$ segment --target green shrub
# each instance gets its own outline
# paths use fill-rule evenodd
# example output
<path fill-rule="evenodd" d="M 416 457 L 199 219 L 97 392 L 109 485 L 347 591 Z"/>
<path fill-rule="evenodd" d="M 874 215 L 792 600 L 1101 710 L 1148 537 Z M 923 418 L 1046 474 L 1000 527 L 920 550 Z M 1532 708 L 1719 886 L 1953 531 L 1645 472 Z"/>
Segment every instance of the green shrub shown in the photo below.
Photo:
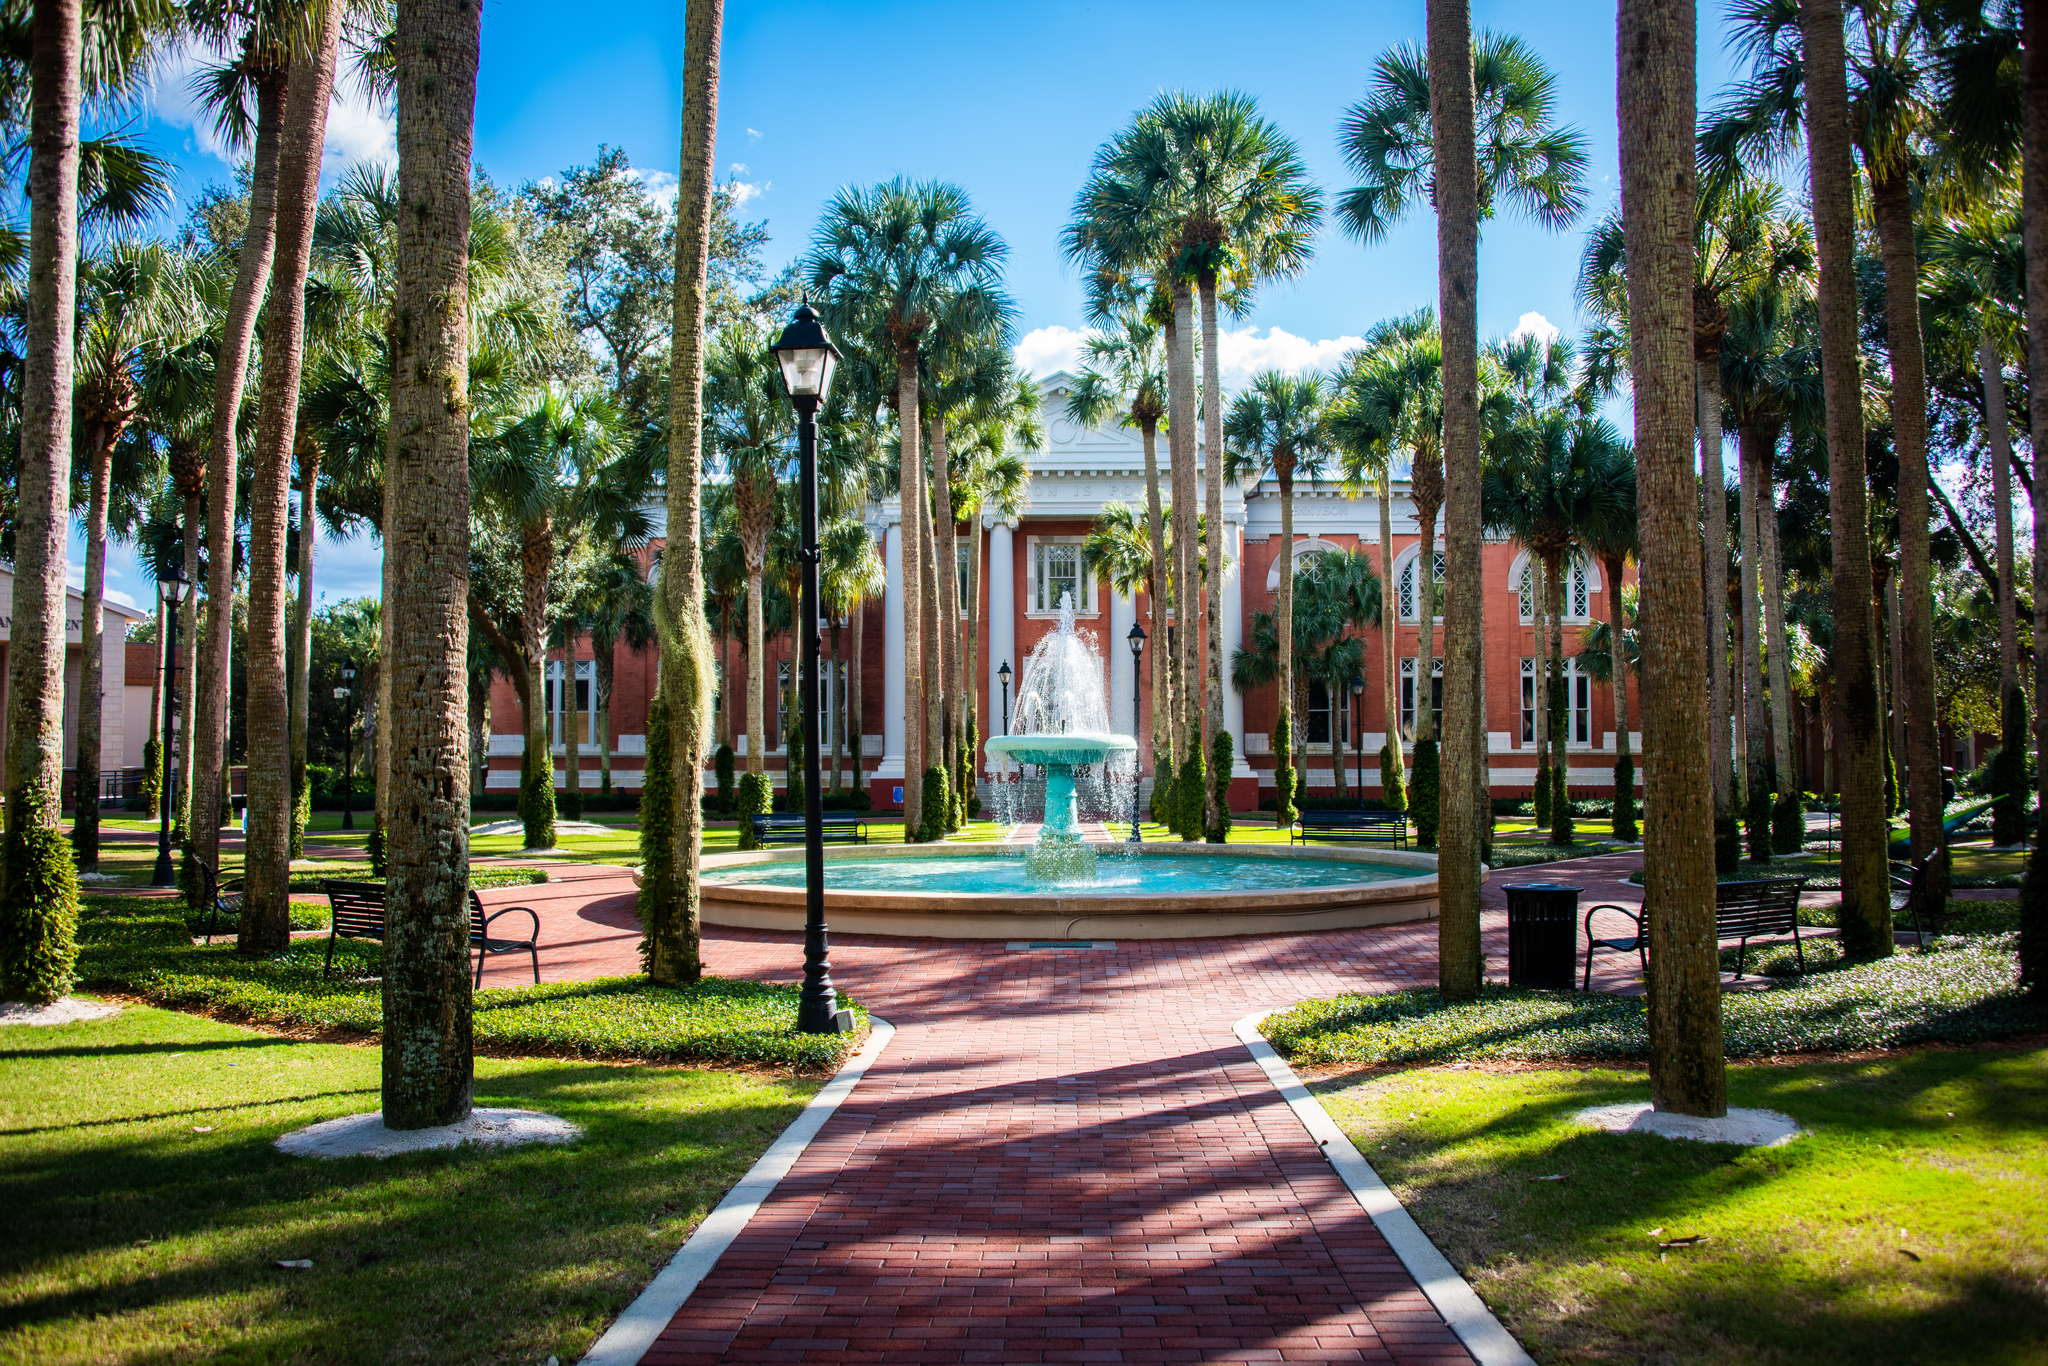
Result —
<path fill-rule="evenodd" d="M 753 850 L 761 847 L 753 826 L 753 817 L 771 814 L 773 807 L 773 790 L 771 782 L 765 774 L 749 771 L 739 779 L 737 809 L 739 845 L 740 850 Z"/>
<path fill-rule="evenodd" d="M 736 760 L 735 752 L 729 744 L 720 743 L 714 752 L 714 764 L 716 779 L 716 796 L 718 808 L 730 812 L 736 799 L 735 794 Z"/>
<path fill-rule="evenodd" d="M 2025 691 L 2015 685 L 2005 693 L 2001 710 L 2003 743 L 1992 759 L 1993 790 L 1999 799 L 1993 809 L 1993 844 L 2002 847 L 2014 847 L 2025 843 L 2027 830 L 2026 798 L 2028 789 L 2028 772 L 2026 748 L 2027 708 Z"/>
<path fill-rule="evenodd" d="M 1275 824 L 1283 828 L 1290 827 L 1296 818 L 1295 793 L 1297 777 L 1292 761 L 1291 707 L 1283 705 L 1272 733 L 1271 740 L 1275 761 L 1274 772 L 1276 793 L 1275 800 Z"/>
<path fill-rule="evenodd" d="M 1772 847 L 1775 854 L 1782 855 L 1801 852 L 1805 841 L 1805 813 L 1800 792 L 1794 791 L 1779 794 L 1772 808 Z"/>
<path fill-rule="evenodd" d="M 144 745 L 144 774 L 139 795 L 140 810 L 146 813 L 153 813 L 159 811 L 162 794 L 163 770 L 161 746 L 158 738 L 153 732 Z"/>
<path fill-rule="evenodd" d="M 1150 796 L 1151 819 L 1156 823 L 1172 828 L 1175 822 L 1175 807 L 1178 791 L 1172 757 L 1167 751 L 1155 751 L 1155 765 L 1153 787 Z"/>
<path fill-rule="evenodd" d="M 1407 794 L 1400 762 L 1396 757 L 1393 746 L 1390 742 L 1383 745 L 1379 753 L 1379 772 L 1382 791 L 1381 802 L 1384 808 L 1389 810 L 1406 811 L 1408 803 Z M 1358 795 L 1363 799 L 1363 792 Z"/>
<path fill-rule="evenodd" d="M 678 797 L 673 768 L 674 757 L 667 700 L 659 691 L 649 699 L 638 843 L 642 858 L 638 907 L 643 933 L 639 948 L 643 970 L 648 964 L 650 951 L 667 929 L 682 919 L 686 898 L 676 857 L 678 830 Z M 743 827 L 740 833 L 743 847 L 751 832 Z"/>
<path fill-rule="evenodd" d="M 520 798 L 519 815 L 523 828 L 523 847 L 530 849 L 554 848 L 556 841 L 556 807 L 551 758 L 544 753 L 536 760 L 530 756 L 524 765 Z"/>
<path fill-rule="evenodd" d="M 380 880 L 388 876 L 388 844 L 381 817 L 373 814 L 372 826 L 367 843 L 367 854 L 373 877 Z"/>
<path fill-rule="evenodd" d="M 1553 846 L 1568 847 L 1575 843 L 1575 814 L 1573 804 L 1568 795 L 1568 773 L 1565 763 L 1552 765 L 1550 776 L 1553 788 L 1550 804 L 1549 841 Z"/>
<path fill-rule="evenodd" d="M 72 989 L 77 955 L 78 885 L 72 845 L 63 833 L 52 827 L 30 824 L 0 837 L 0 848 L 4 848 L 4 867 L 0 867 L 0 1000 L 46 1003 L 61 999 Z"/>
<path fill-rule="evenodd" d="M 585 794 L 574 789 L 567 789 L 560 794 L 558 805 L 558 813 L 561 818 L 571 820 L 582 820 L 585 813 Z"/>
<path fill-rule="evenodd" d="M 806 746 L 798 708 L 791 707 L 788 723 L 785 729 L 785 794 L 781 804 L 782 809 L 801 813 L 806 807 Z"/>
<path fill-rule="evenodd" d="M 1205 797 L 1205 766 L 1197 731 L 1188 740 L 1188 747 L 1178 771 L 1178 789 L 1175 811 L 1174 827 L 1180 839 L 1189 843 L 1202 838 Z"/>
<path fill-rule="evenodd" d="M 1554 791 L 1551 781 L 1550 763 L 1547 753 L 1538 759 L 1535 781 L 1531 800 L 1534 823 L 1539 828 L 1547 828 L 1550 822 L 1550 809 Z"/>
<path fill-rule="evenodd" d="M 1206 841 L 1213 843 L 1226 843 L 1232 822 L 1228 795 L 1235 765 L 1234 737 L 1227 731 L 1217 731 L 1212 738 L 1210 770 L 1214 819 L 1204 831 Z"/>
<path fill-rule="evenodd" d="M 1739 824 L 1732 813 L 1717 813 L 1715 820 L 1715 849 L 1717 873 L 1723 874 L 1732 873 L 1741 862 L 1742 844 Z"/>
<path fill-rule="evenodd" d="M 297 784 L 291 806 L 288 839 L 289 858 L 293 860 L 303 858 L 305 850 L 305 834 L 312 812 L 312 794 L 310 776 L 305 776 Z"/>
<path fill-rule="evenodd" d="M 1621 755 L 1614 766 L 1615 794 L 1612 803 L 1612 833 L 1616 839 L 1634 843 L 1640 838 L 1635 788 L 1635 767 L 1632 755 Z"/>
<path fill-rule="evenodd" d="M 1745 844 L 1747 856 L 1752 862 L 1769 862 L 1774 855 L 1773 820 L 1773 808 L 1771 794 L 1762 781 L 1751 781 L 1745 794 Z"/>
<path fill-rule="evenodd" d="M 1440 816 L 1441 776 L 1440 746 L 1434 737 L 1418 740 L 1415 747 L 1408 797 L 1408 806 L 1419 845 L 1435 847 Z"/>
<path fill-rule="evenodd" d="M 944 764 L 935 764 L 927 767 L 922 777 L 922 823 L 917 838 L 924 842 L 935 842 L 943 839 L 950 829 L 952 805 L 950 772 Z"/>

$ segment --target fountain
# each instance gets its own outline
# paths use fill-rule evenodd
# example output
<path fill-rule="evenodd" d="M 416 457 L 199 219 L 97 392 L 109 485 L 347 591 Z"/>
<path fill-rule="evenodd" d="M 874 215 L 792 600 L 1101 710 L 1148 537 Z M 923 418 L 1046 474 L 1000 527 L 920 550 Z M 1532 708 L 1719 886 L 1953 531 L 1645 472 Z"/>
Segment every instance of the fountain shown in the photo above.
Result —
<path fill-rule="evenodd" d="M 1131 736 L 1110 733 L 1100 656 L 1076 628 L 1071 594 L 1062 596 L 1055 629 L 1033 649 L 1021 672 L 1013 734 L 991 738 L 984 747 L 988 754 L 1045 768 L 1042 822 L 1038 838 L 1025 857 L 1032 876 L 1048 882 L 1091 882 L 1096 878 L 1096 849 L 1079 835 L 1076 770 L 1130 757 L 1131 763 L 1116 766 L 1134 771 L 1136 744 Z M 1135 787 L 1126 779 L 1115 787 Z M 1014 821 L 1021 812 L 1006 812 Z"/>

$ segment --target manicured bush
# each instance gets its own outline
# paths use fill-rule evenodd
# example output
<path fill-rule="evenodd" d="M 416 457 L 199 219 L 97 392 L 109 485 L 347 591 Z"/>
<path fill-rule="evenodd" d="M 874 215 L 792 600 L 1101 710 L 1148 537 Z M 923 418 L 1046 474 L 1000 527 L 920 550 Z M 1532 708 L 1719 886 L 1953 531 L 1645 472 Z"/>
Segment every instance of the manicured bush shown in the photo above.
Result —
<path fill-rule="evenodd" d="M 46 1003 L 61 999 L 72 989 L 77 955 L 78 883 L 72 847 L 65 835 L 55 828 L 29 824 L 0 837 L 5 866 L 0 866 L 0 1000 Z"/>
<path fill-rule="evenodd" d="M 1291 749 L 1292 741 L 1291 708 L 1283 706 L 1272 733 L 1271 742 L 1275 760 L 1274 770 L 1276 793 L 1274 806 L 1276 826 L 1290 827 L 1296 817 L 1295 792 L 1297 776 L 1293 766 Z"/>
<path fill-rule="evenodd" d="M 1425 738 L 1416 742 L 1408 798 L 1408 810 L 1413 822 L 1417 843 L 1426 846 L 1435 847 L 1440 816 L 1441 775 L 1439 742 L 1433 738 Z"/>
<path fill-rule="evenodd" d="M 791 708 L 790 720 L 785 730 L 785 779 L 784 796 L 779 805 L 781 809 L 794 812 L 803 812 L 806 802 L 806 746 L 799 715 L 795 708 Z"/>
<path fill-rule="evenodd" d="M 1386 809 L 1403 811 L 1407 810 L 1408 800 L 1401 765 L 1395 754 L 1392 743 L 1383 744 L 1379 754 L 1379 770 L 1381 791 L 1381 802 Z"/>
<path fill-rule="evenodd" d="M 373 877 L 380 880 L 388 876 L 388 842 L 381 818 L 373 814 L 371 830 L 367 842 L 367 854 Z"/>
<path fill-rule="evenodd" d="M 1805 812 L 1799 791 L 1780 793 L 1772 809 L 1772 841 L 1773 853 L 1781 855 L 1802 851 L 1805 841 Z"/>
<path fill-rule="evenodd" d="M 735 793 L 736 761 L 735 752 L 729 744 L 720 743 L 714 752 L 714 764 L 716 779 L 716 803 L 719 809 L 730 811 L 736 798 Z"/>
<path fill-rule="evenodd" d="M 1212 737 L 1210 771 L 1214 820 L 1206 826 L 1204 833 L 1207 842 L 1226 843 L 1232 822 L 1228 794 L 1235 764 L 1234 739 L 1228 731 L 1219 731 Z"/>
<path fill-rule="evenodd" d="M 2025 843 L 2027 828 L 2026 799 L 2029 784 L 2026 748 L 2027 705 L 2024 690 L 2016 686 L 2007 691 L 2002 704 L 2002 731 L 2004 737 L 2017 743 L 2001 745 L 1990 765 L 1994 778 L 1992 789 L 1999 799 L 1993 809 L 1993 844 L 2003 847 L 2013 847 Z"/>
<path fill-rule="evenodd" d="M 666 931 L 684 919 L 686 897 L 676 856 L 679 811 L 673 766 L 673 748 L 667 698 L 657 692 L 649 701 L 638 843 L 642 858 L 638 911 L 644 931 L 639 949 L 643 968 Z M 751 837 L 749 827 L 740 831 L 742 842 Z"/>
<path fill-rule="evenodd" d="M 572 788 L 561 792 L 558 803 L 558 814 L 561 818 L 571 820 L 580 820 L 584 817 L 586 806 L 585 794 Z"/>
<path fill-rule="evenodd" d="M 1888 1048 L 1935 1042 L 1967 1043 L 2026 1033 L 2048 1026 L 2048 1014 L 2027 1003 L 2015 986 L 2015 935 L 1941 939 L 1932 953 L 1903 953 L 1887 959 L 1824 970 L 1769 991 L 1730 993 L 1723 997 L 1724 1044 L 1731 1058 Z M 1647 1011 L 1643 998 L 1488 986 L 1472 1001 L 1448 1003 L 1433 989 L 1310 1001 L 1269 1019 L 1262 1028 L 1277 1049 L 1294 1061 L 1314 1065 L 1500 1060 L 1637 1059 L 1648 1057 Z"/>
<path fill-rule="evenodd" d="M 1639 839 L 1639 834 L 1635 787 L 1635 767 L 1632 755 L 1623 755 L 1618 759 L 1614 769 L 1615 794 L 1611 804 L 1612 818 L 1611 830 L 1616 839 L 1633 842 Z"/>
<path fill-rule="evenodd" d="M 162 793 L 163 771 L 161 746 L 158 738 L 153 732 L 144 745 L 144 774 L 139 795 L 139 810 L 149 814 L 158 811 Z"/>
<path fill-rule="evenodd" d="M 738 847 L 742 850 L 752 850 L 761 847 L 753 829 L 753 817 L 771 814 L 773 807 L 773 788 L 766 774 L 749 771 L 741 776 L 738 788 Z"/>
<path fill-rule="evenodd" d="M 309 774 L 298 783 L 291 805 L 288 839 L 289 858 L 293 860 L 303 858 L 305 850 L 305 833 L 312 814 L 312 792 Z"/>
<path fill-rule="evenodd" d="M 1170 753 L 1160 751 L 1155 753 L 1155 766 L 1150 802 L 1151 815 L 1154 822 L 1171 828 L 1174 824 L 1178 790 L 1174 764 Z"/>
<path fill-rule="evenodd" d="M 1755 862 L 1767 862 L 1773 857 L 1772 796 L 1763 783 L 1752 781 L 1745 795 L 1745 848 L 1748 859 Z"/>
<path fill-rule="evenodd" d="M 1553 787 L 1550 803 L 1549 841 L 1553 846 L 1568 847 L 1575 843 L 1575 818 L 1574 805 L 1568 796 L 1567 782 L 1568 776 L 1565 765 L 1553 765 L 1550 776 Z"/>
<path fill-rule="evenodd" d="M 1551 781 L 1550 762 L 1547 754 L 1538 760 L 1531 805 L 1534 822 L 1540 828 L 1547 828 L 1550 822 L 1550 806 L 1555 793 Z"/>
<path fill-rule="evenodd" d="M 949 770 L 944 764 L 927 766 L 922 779 L 922 824 L 917 836 L 920 841 L 931 842 L 943 839 L 950 829 L 952 800 Z"/>
<path fill-rule="evenodd" d="M 1189 843 L 1202 838 L 1203 810 L 1205 799 L 1205 767 L 1198 734 L 1190 738 L 1186 752 L 1177 771 L 1178 789 L 1173 825 L 1180 839 Z"/>
<path fill-rule="evenodd" d="M 556 843 L 556 806 L 551 759 L 543 754 L 538 762 L 529 759 L 523 772 L 519 813 L 524 833 L 523 845 L 530 849 L 553 848 Z"/>

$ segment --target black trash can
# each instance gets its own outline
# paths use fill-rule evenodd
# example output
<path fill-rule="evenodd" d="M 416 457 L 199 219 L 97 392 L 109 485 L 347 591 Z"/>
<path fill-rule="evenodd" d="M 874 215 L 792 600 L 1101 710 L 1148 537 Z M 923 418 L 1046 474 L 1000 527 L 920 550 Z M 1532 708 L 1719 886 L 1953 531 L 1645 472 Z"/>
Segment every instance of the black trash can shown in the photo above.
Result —
<path fill-rule="evenodd" d="M 1504 887 L 1508 906 L 1509 955 L 1509 982 L 1511 986 L 1568 990 L 1573 987 L 1578 903 L 1581 887 L 1555 883 L 1532 883 Z"/>

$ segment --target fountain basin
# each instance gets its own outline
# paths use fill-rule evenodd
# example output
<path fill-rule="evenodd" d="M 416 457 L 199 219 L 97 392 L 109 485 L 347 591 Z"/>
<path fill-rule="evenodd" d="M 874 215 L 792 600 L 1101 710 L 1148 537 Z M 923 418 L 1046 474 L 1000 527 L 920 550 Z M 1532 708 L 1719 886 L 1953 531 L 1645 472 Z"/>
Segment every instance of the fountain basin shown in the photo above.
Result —
<path fill-rule="evenodd" d="M 826 913 L 833 932 L 966 939 L 1139 939 L 1228 936 L 1342 929 L 1429 919 L 1437 914 L 1436 858 L 1418 853 L 1295 846 L 1097 843 L 1097 881 L 1087 884 L 1034 882 L 1019 846 L 976 843 L 844 846 L 827 850 Z M 709 855 L 703 859 L 701 914 L 706 923 L 800 932 L 804 917 L 801 848 Z"/>
<path fill-rule="evenodd" d="M 1054 733 L 1050 734 L 1015 734 L 993 737 L 984 743 L 984 750 L 991 755 L 1004 755 L 1019 763 L 1069 767 L 1099 762 L 1114 755 L 1134 752 L 1137 746 L 1131 736 L 1118 734 Z"/>

